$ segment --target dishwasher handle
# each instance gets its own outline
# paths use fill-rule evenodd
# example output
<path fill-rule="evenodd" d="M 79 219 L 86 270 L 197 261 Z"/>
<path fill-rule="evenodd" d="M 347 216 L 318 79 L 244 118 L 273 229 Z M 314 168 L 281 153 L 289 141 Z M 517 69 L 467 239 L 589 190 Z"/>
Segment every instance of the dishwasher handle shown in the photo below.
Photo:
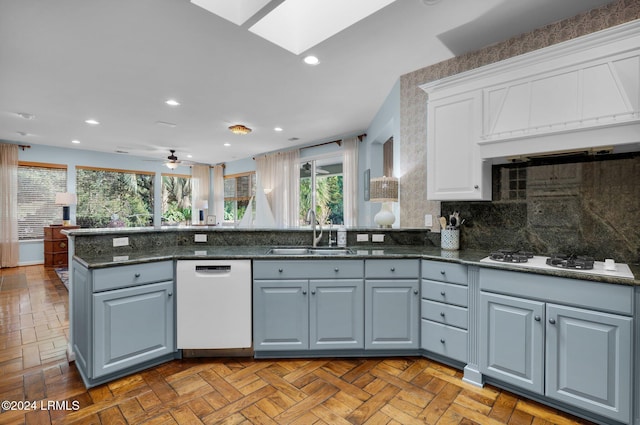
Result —
<path fill-rule="evenodd" d="M 205 274 L 220 274 L 224 273 L 225 274 L 231 271 L 231 265 L 196 265 L 194 270 L 198 273 Z"/>

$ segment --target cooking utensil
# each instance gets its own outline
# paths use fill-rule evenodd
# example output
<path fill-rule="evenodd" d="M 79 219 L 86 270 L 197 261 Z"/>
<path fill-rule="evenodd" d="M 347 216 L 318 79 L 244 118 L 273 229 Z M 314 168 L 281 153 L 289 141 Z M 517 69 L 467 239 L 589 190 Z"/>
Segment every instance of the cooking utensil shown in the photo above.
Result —
<path fill-rule="evenodd" d="M 450 226 L 451 226 L 455 228 L 456 228 L 458 223 L 457 224 L 457 220 L 455 216 L 451 216 L 450 221 Z"/>
<path fill-rule="evenodd" d="M 441 216 L 439 220 L 442 229 L 446 229 L 447 225 L 447 222 L 445 217 Z"/>

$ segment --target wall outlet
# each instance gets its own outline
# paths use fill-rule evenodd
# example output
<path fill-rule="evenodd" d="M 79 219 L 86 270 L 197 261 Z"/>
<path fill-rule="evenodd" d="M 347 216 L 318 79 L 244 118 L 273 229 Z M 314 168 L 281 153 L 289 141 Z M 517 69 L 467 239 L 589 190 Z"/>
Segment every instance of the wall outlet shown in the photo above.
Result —
<path fill-rule="evenodd" d="M 367 234 L 357 234 L 357 242 L 368 242 L 369 240 L 369 235 Z"/>
<path fill-rule="evenodd" d="M 207 235 L 205 234 L 195 234 L 195 242 L 207 242 Z"/>
<path fill-rule="evenodd" d="M 384 238 L 386 236 L 383 234 L 373 234 L 372 237 L 372 242 L 384 242 Z"/>
<path fill-rule="evenodd" d="M 119 238 L 113 238 L 113 247 L 129 246 L 129 238 L 127 237 L 123 237 Z"/>
<path fill-rule="evenodd" d="M 433 218 L 432 214 L 425 214 L 425 227 L 432 227 L 433 225 Z"/>

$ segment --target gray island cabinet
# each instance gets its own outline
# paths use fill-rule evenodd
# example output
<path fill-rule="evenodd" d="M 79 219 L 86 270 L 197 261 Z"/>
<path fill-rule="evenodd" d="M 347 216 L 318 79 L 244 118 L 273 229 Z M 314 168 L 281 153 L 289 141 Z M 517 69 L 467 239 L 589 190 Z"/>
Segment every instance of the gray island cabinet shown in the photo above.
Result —
<path fill-rule="evenodd" d="M 72 281 L 73 347 L 77 366 L 87 387 L 91 387 L 174 358 L 176 353 L 175 340 L 173 261 L 167 261 L 94 269 L 88 269 L 74 260 Z"/>
<path fill-rule="evenodd" d="M 257 357 L 263 351 L 335 350 L 364 348 L 364 301 L 363 260 L 309 260 L 279 261 L 254 261 L 253 267 L 254 275 L 253 300 L 254 348 Z"/>
<path fill-rule="evenodd" d="M 634 291 L 633 286 L 603 284 L 585 281 L 490 269 L 480 269 L 480 371 L 485 376 L 563 404 L 575 407 L 602 417 L 630 424 L 632 414 L 633 326 Z"/>

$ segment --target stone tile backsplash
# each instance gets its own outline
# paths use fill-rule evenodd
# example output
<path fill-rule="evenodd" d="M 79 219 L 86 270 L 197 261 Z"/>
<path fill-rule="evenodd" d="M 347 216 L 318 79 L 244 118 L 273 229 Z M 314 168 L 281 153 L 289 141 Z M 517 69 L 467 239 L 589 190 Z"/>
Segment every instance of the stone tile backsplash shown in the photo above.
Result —
<path fill-rule="evenodd" d="M 492 251 L 501 248 L 521 248 L 541 255 L 558 253 L 591 255 L 597 259 L 612 258 L 619 262 L 637 263 L 640 259 L 640 153 L 610 156 L 605 159 L 583 162 L 543 165 L 521 165 L 517 167 L 526 170 L 525 199 L 509 199 L 509 177 L 503 170 L 514 166 L 493 166 L 493 202 L 442 202 L 443 215 L 455 210 L 468 219 L 461 231 L 461 248 Z"/>

